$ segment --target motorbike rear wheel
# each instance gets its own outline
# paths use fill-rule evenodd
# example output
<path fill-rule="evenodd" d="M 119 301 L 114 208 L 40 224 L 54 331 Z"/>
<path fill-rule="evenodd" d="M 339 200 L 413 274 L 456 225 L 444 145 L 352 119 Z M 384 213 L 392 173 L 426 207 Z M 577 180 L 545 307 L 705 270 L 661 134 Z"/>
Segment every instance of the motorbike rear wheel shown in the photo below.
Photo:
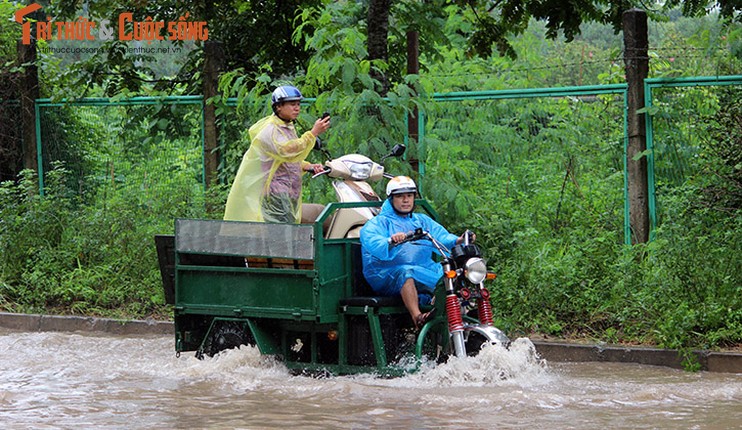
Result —
<path fill-rule="evenodd" d="M 211 357 L 225 350 L 236 348 L 242 345 L 255 345 L 255 340 L 244 322 L 232 321 L 216 321 L 211 331 L 206 339 L 202 350 L 197 351 L 196 357 L 200 359 L 205 355 Z"/>

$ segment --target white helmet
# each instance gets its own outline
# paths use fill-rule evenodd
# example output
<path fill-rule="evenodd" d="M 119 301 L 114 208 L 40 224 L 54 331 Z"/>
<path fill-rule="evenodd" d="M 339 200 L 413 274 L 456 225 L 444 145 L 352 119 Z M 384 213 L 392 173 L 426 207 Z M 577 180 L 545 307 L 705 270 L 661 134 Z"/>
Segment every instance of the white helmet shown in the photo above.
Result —
<path fill-rule="evenodd" d="M 386 190 L 387 197 L 390 197 L 396 194 L 413 193 L 417 194 L 417 188 L 415 183 L 410 177 L 406 176 L 396 176 L 389 181 L 387 185 Z"/>

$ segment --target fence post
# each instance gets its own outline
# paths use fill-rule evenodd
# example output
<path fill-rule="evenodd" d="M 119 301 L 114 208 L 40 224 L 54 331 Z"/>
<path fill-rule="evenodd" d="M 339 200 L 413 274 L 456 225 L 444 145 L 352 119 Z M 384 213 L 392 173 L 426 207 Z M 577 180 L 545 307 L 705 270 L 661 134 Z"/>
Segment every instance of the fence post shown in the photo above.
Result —
<path fill-rule="evenodd" d="M 646 11 L 638 9 L 631 9 L 623 13 L 624 56 L 627 86 L 627 122 L 628 142 L 626 158 L 628 178 L 629 216 L 632 236 L 631 243 L 647 243 L 650 231 L 648 199 L 648 176 L 646 149 L 645 113 L 636 113 L 645 107 L 644 80 L 648 75 L 648 32 Z"/>

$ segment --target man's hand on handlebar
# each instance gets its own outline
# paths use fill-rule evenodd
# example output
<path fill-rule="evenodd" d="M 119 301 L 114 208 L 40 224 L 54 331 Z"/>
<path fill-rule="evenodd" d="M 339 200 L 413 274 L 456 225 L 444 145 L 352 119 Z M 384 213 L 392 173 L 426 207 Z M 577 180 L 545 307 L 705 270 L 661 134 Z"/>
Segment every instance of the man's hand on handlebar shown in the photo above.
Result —
<path fill-rule="evenodd" d="M 468 234 L 468 244 L 471 244 L 475 242 L 476 238 L 476 234 L 469 230 L 467 230 L 458 238 L 457 238 L 456 242 L 457 246 L 459 244 L 465 243 Z"/>
<path fill-rule="evenodd" d="M 314 169 L 310 171 L 314 172 L 314 173 L 311 178 L 316 178 L 325 174 L 329 174 L 332 170 L 330 167 L 319 165 L 320 166 L 319 170 Z"/>
<path fill-rule="evenodd" d="M 408 233 L 404 233 L 400 232 L 401 233 L 396 233 L 391 236 L 388 241 L 391 245 L 393 243 L 395 244 L 399 243 L 407 239 L 408 237 Z"/>
<path fill-rule="evenodd" d="M 403 233 L 402 232 L 393 234 L 392 236 L 387 239 L 387 241 L 391 246 L 395 246 L 408 241 L 421 239 L 427 236 L 427 232 L 423 231 L 421 228 L 417 228 L 416 230 Z"/>
<path fill-rule="evenodd" d="M 304 167 L 305 171 L 313 173 L 315 175 L 319 174 L 324 172 L 325 169 L 323 165 L 319 164 L 309 164 Z"/>

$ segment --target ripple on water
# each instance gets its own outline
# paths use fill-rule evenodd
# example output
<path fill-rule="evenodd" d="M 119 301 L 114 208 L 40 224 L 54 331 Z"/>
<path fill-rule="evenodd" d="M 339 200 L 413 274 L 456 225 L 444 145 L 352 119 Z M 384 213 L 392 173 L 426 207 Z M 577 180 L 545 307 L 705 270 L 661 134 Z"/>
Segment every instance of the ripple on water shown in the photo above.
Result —
<path fill-rule="evenodd" d="M 438 366 L 425 365 L 420 372 L 399 378 L 386 379 L 367 375 L 319 378 L 292 375 L 284 366 L 249 346 L 224 352 L 213 358 L 197 361 L 190 352 L 175 358 L 172 336 L 120 337 L 62 333 L 0 333 L 0 421 L 18 428 L 60 428 L 81 427 L 130 428 L 133 422 L 137 427 L 254 428 L 297 426 L 308 428 L 408 427 L 415 428 L 553 427 L 558 428 L 656 428 L 660 427 L 737 428 L 742 420 L 742 375 L 691 373 L 659 367 L 610 363 L 547 363 L 540 359 L 529 339 L 516 339 L 509 350 L 488 346 L 476 357 L 452 359 Z"/>

